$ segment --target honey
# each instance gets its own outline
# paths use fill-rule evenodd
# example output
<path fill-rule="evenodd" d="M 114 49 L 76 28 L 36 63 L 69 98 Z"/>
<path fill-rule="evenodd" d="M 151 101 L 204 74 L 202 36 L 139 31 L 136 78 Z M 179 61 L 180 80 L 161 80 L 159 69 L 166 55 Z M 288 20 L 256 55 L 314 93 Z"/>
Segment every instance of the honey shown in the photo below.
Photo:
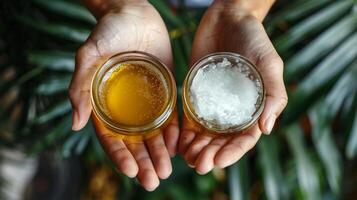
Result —
<path fill-rule="evenodd" d="M 104 92 L 103 99 L 105 103 L 105 107 L 110 118 L 120 124 L 131 126 L 143 125 L 153 121 L 155 119 L 162 113 L 168 100 L 167 89 L 162 79 L 157 72 L 155 72 L 149 69 L 144 65 L 132 63 L 124 63 L 115 70 L 106 81 L 104 88 Z"/>
<path fill-rule="evenodd" d="M 134 52 L 125 52 L 114 56 L 110 58 L 101 66 L 97 70 L 92 81 L 91 92 L 93 112 L 93 121 L 96 128 L 100 127 L 101 130 L 106 129 L 106 132 L 124 139 L 142 140 L 157 134 L 170 122 L 175 107 L 177 95 L 176 92 L 176 87 L 172 73 L 168 68 L 155 57 L 149 54 L 142 52 L 132 51 Z"/>

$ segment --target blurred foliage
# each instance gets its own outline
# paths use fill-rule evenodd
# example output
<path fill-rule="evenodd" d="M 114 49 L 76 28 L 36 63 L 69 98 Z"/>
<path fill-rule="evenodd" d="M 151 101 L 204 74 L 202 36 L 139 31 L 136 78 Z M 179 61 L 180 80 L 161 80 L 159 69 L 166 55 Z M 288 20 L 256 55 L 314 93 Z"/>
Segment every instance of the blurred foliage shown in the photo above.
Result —
<path fill-rule="evenodd" d="M 285 62 L 284 80 L 288 89 L 289 103 L 278 125 L 271 136 L 263 136 L 256 147 L 240 161 L 226 170 L 215 170 L 206 176 L 199 176 L 186 166 L 180 156 L 173 159 L 174 172 L 168 180 L 164 180 L 159 188 L 151 193 L 147 193 L 135 182 L 119 174 L 118 179 L 113 183 L 118 183 L 118 188 L 110 188 L 109 194 L 115 193 L 119 199 L 250 199 L 262 198 L 271 199 L 337 199 L 357 195 L 356 187 L 357 121 L 357 83 L 357 2 L 353 0 L 298 0 L 291 2 L 280 2 L 275 6 L 265 22 L 265 26 L 275 46 Z M 101 163 L 109 164 L 96 138 L 91 123 L 78 133 L 71 132 L 71 107 L 67 97 L 67 88 L 73 72 L 75 51 L 87 37 L 95 23 L 93 16 L 79 3 L 65 0 L 22 0 L 15 3 L 3 2 L 1 6 L 0 43 L 0 144 L 7 147 L 22 146 L 34 155 L 49 149 L 56 150 L 65 158 L 75 155 L 80 155 L 84 166 L 94 166 Z M 156 7 L 166 22 L 172 42 L 175 65 L 175 74 L 179 92 L 188 67 L 188 61 L 195 29 L 204 10 L 186 8 L 181 5 L 176 8 L 170 8 L 165 0 L 151 0 L 152 4 Z M 102 172 L 100 167 L 92 176 L 107 177 L 110 172 Z M 87 189 L 94 187 L 89 180 Z M 179 96 L 179 109 L 181 104 Z"/>

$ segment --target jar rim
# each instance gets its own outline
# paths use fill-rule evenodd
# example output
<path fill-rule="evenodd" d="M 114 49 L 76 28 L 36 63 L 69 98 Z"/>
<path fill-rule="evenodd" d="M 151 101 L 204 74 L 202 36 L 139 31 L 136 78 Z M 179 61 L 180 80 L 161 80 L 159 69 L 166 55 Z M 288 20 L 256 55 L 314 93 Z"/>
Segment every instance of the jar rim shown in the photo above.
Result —
<path fill-rule="evenodd" d="M 97 68 L 95 73 L 92 78 L 90 91 L 91 95 L 91 101 L 94 114 L 108 127 L 115 131 L 120 132 L 120 134 L 128 135 L 130 136 L 134 133 L 139 133 L 152 131 L 162 126 L 170 117 L 175 108 L 177 95 L 176 86 L 173 75 L 170 69 L 162 62 L 158 58 L 151 54 L 145 52 L 139 51 L 126 51 L 114 55 L 107 59 L 102 65 Z M 137 126 L 131 126 L 118 123 L 111 119 L 100 107 L 99 102 L 99 87 L 104 76 L 109 70 L 121 63 L 127 62 L 129 61 L 140 61 L 145 63 L 153 67 L 161 72 L 164 78 L 165 84 L 167 85 L 168 99 L 165 107 L 161 114 L 151 121 L 145 124 Z"/>
<path fill-rule="evenodd" d="M 184 83 L 182 99 L 184 105 L 186 109 L 185 110 L 189 116 L 193 120 L 201 126 L 208 130 L 209 132 L 218 134 L 227 133 L 237 133 L 242 131 L 250 127 L 256 123 L 262 113 L 265 106 L 266 93 L 264 84 L 263 79 L 256 66 L 247 58 L 239 54 L 231 52 L 215 52 L 217 53 L 212 53 L 205 56 L 200 59 L 193 64 L 185 78 Z M 207 126 L 207 122 L 205 123 L 198 116 L 195 112 L 190 99 L 190 88 L 193 80 L 196 75 L 198 70 L 206 66 L 215 60 L 219 59 L 228 58 L 226 57 L 242 60 L 249 68 L 254 74 L 258 80 L 261 85 L 261 89 L 260 94 L 257 101 L 258 106 L 252 115 L 251 119 L 241 124 L 231 126 L 228 128 L 223 129 L 218 126 L 220 125 L 210 123 L 213 126 Z"/>

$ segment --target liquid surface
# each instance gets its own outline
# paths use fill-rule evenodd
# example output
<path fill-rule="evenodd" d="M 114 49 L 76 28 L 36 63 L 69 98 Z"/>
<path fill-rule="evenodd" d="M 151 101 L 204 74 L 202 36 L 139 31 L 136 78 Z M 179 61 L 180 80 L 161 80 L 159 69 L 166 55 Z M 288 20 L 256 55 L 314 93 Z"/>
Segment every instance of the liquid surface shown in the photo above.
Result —
<path fill-rule="evenodd" d="M 167 104 L 168 98 L 167 89 L 162 79 L 158 73 L 152 70 L 147 66 L 140 64 L 125 63 L 113 71 L 110 76 L 105 82 L 104 91 L 104 105 L 108 113 L 107 114 L 111 119 L 118 123 L 129 126 L 137 126 L 144 125 L 151 122 L 161 115 Z"/>

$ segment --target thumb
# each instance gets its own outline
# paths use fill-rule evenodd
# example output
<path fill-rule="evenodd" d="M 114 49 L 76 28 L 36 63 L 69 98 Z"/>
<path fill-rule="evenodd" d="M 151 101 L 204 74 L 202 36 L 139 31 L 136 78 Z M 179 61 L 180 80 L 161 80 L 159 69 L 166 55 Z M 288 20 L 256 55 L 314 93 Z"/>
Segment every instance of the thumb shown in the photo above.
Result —
<path fill-rule="evenodd" d="M 288 100 L 283 79 L 283 62 L 277 54 L 272 56 L 268 59 L 261 60 L 261 62 L 258 62 L 257 65 L 261 73 L 266 91 L 266 98 L 265 107 L 259 121 L 259 126 L 262 132 L 266 134 L 270 134 L 274 126 L 275 122 L 277 118 L 285 108 Z"/>
<path fill-rule="evenodd" d="M 69 96 L 71 103 L 73 111 L 72 125 L 72 129 L 77 131 L 83 128 L 87 123 L 91 113 L 90 86 L 92 77 L 95 72 L 96 68 L 98 62 L 101 57 L 97 48 L 96 45 L 90 42 L 88 42 L 78 49 L 76 56 L 76 64 L 75 69 L 69 88 Z"/>

